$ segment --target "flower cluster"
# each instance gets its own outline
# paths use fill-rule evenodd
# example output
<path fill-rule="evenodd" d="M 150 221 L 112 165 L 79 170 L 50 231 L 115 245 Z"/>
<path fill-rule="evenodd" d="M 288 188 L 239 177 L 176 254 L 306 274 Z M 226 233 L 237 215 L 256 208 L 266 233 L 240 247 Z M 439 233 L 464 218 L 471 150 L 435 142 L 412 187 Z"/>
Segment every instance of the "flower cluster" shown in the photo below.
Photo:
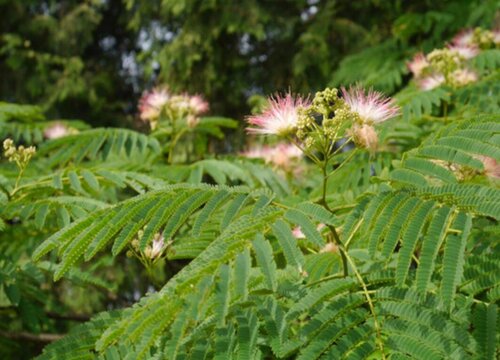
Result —
<path fill-rule="evenodd" d="M 144 230 L 140 230 L 137 235 L 137 238 L 134 239 L 131 244 L 133 251 L 129 251 L 129 255 L 133 255 L 135 253 L 140 258 L 144 258 L 148 261 L 154 262 L 160 258 L 161 258 L 165 250 L 168 245 L 165 241 L 163 234 L 158 232 L 154 236 L 151 245 L 147 245 L 143 252 L 142 250 L 141 252 L 139 244 L 144 234 Z"/>
<path fill-rule="evenodd" d="M 482 155 L 475 155 L 475 158 L 481 162 L 483 166 L 483 171 L 479 171 L 470 167 L 456 164 L 442 160 L 431 160 L 436 164 L 440 166 L 445 168 L 453 173 L 459 181 L 469 180 L 478 175 L 483 175 L 489 178 L 498 180 L 500 177 L 500 164 L 494 158 Z"/>
<path fill-rule="evenodd" d="M 288 172 L 292 172 L 295 170 L 299 169 L 298 163 L 303 156 L 302 152 L 296 145 L 283 143 L 273 146 L 254 147 L 240 154 L 248 158 L 262 158 L 266 163 L 271 164 L 278 169 Z"/>
<path fill-rule="evenodd" d="M 481 50 L 500 47 L 500 30 L 488 31 L 480 28 L 463 30 L 453 38 L 451 43 L 444 48 L 434 50 L 428 54 L 418 53 L 414 57 L 407 65 L 410 71 L 413 75 L 419 88 L 426 91 L 430 90 L 445 84 L 456 88 L 478 81 L 478 76 L 474 71 L 469 68 L 469 62 L 481 52 Z"/>
<path fill-rule="evenodd" d="M 247 129 L 249 133 L 268 135 L 276 135 L 285 136 L 291 134 L 296 130 L 299 117 L 299 109 L 310 105 L 309 100 L 299 96 L 294 97 L 289 93 L 282 97 L 278 95 L 269 98 L 267 106 L 262 114 L 254 115 L 248 117 L 247 120 L 249 124 L 255 126 Z"/>
<path fill-rule="evenodd" d="M 320 253 L 328 253 L 337 254 L 339 253 L 339 249 L 337 245 L 333 242 L 327 242 L 325 246 L 324 246 L 320 249 L 319 250 Z M 302 232 L 302 230 L 300 226 L 296 226 L 292 231 L 292 235 L 298 240 L 302 239 L 306 239 L 306 235 Z M 319 224 L 318 224 L 316 228 L 318 232 L 324 232 L 321 230 L 327 230 L 327 228 L 325 224 L 321 223 Z"/>
<path fill-rule="evenodd" d="M 161 113 L 168 103 L 171 96 L 167 89 L 163 88 L 156 88 L 148 92 L 143 93 L 143 94 L 139 101 L 139 108 L 140 116 L 141 120 L 150 122 L 153 129 L 157 126 L 155 124 L 156 124 Z"/>
<path fill-rule="evenodd" d="M 60 122 L 56 122 L 48 126 L 44 131 L 44 137 L 49 140 L 54 139 L 60 138 L 65 136 L 78 133 L 76 129 L 69 127 L 64 124 Z"/>
<path fill-rule="evenodd" d="M 481 155 L 476 157 L 482 162 L 484 170 L 484 174 L 488 177 L 496 179 L 500 179 L 500 163 L 495 159 L 491 157 Z"/>
<path fill-rule="evenodd" d="M 381 93 L 371 90 L 366 93 L 361 87 L 352 87 L 348 90 L 342 89 L 343 98 L 349 107 L 351 111 L 358 115 L 358 121 L 353 124 L 352 128 L 348 130 L 348 135 L 350 135 L 357 146 L 368 149 L 372 152 L 376 150 L 378 145 L 378 135 L 373 125 L 380 123 L 396 116 L 399 114 L 399 108 L 395 103 L 393 99 L 385 98 Z"/>
<path fill-rule="evenodd" d="M 300 226 L 296 226 L 292 231 L 293 236 L 297 239 L 305 239 L 306 237 L 302 230 Z M 321 223 L 317 225 L 316 229 L 319 231 L 320 231 L 325 228 L 325 224 Z"/>
<path fill-rule="evenodd" d="M 289 138 L 304 149 L 307 155 L 314 159 L 311 155 L 315 150 L 329 156 L 335 142 L 346 136 L 351 137 L 357 145 L 371 150 L 375 150 L 378 140 L 374 125 L 378 124 L 397 115 L 399 110 L 394 101 L 373 90 L 366 91 L 357 85 L 348 89 L 342 88 L 340 94 L 337 89 L 327 89 L 316 93 L 312 101 L 308 101 L 301 97 L 293 97 L 290 93 L 282 97 L 277 96 L 270 98 L 268 107 L 262 114 L 251 116 L 247 120 L 252 127 L 247 130 L 251 133 L 273 135 Z"/>
<path fill-rule="evenodd" d="M 356 87 L 352 87 L 348 90 L 342 87 L 342 92 L 343 98 L 350 110 L 358 115 L 362 124 L 372 125 L 380 123 L 398 115 L 399 109 L 395 104 L 394 100 L 389 98 L 385 98 L 383 94 L 372 90 L 366 91 L 357 85 Z"/>
<path fill-rule="evenodd" d="M 163 252 L 165 243 L 164 239 L 163 234 L 157 233 L 155 235 L 151 245 L 152 246 L 148 245 L 144 251 L 146 256 L 151 259 L 155 259 L 161 256 L 162 252 Z"/>
<path fill-rule="evenodd" d="M 500 29 L 487 30 L 480 28 L 473 29 L 465 29 L 461 31 L 452 39 L 452 43 L 458 46 L 474 46 L 483 49 L 488 49 L 498 47 L 500 46 Z"/>
<path fill-rule="evenodd" d="M 455 87 L 460 87 L 472 82 L 477 81 L 477 74 L 468 68 L 468 61 L 478 54 L 478 48 L 471 46 L 463 46 L 451 45 L 446 48 L 434 50 L 425 57 L 421 53 L 416 55 L 412 62 L 408 64 L 409 69 L 413 73 L 419 87 L 423 90 L 430 90 L 445 84 Z"/>
<path fill-rule="evenodd" d="M 189 127 L 195 127 L 199 121 L 199 115 L 206 113 L 209 109 L 208 103 L 199 95 L 189 95 L 185 93 L 181 94 L 173 94 L 166 88 L 159 87 L 144 93 L 139 101 L 139 113 L 141 120 L 148 122 L 153 130 L 157 128 L 160 120 L 162 117 L 166 120 L 173 121 L 180 118 L 184 119 Z"/>
<path fill-rule="evenodd" d="M 25 147 L 21 145 L 16 148 L 16 147 L 12 139 L 7 139 L 3 141 L 4 156 L 11 162 L 15 162 L 20 169 L 24 169 L 36 151 L 36 148 L 33 146 Z"/>

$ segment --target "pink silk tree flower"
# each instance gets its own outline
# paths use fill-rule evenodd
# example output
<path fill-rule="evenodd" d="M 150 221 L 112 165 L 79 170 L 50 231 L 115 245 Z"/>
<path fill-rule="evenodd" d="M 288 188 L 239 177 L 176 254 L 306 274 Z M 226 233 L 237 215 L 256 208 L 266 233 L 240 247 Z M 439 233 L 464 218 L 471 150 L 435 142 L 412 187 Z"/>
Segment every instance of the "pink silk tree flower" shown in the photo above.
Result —
<path fill-rule="evenodd" d="M 422 90 L 426 91 L 431 90 L 438 87 L 444 83 L 445 81 L 445 77 L 441 74 L 433 74 L 419 80 L 418 83 L 418 87 Z"/>
<path fill-rule="evenodd" d="M 63 137 L 69 134 L 69 130 L 64 124 L 57 122 L 48 127 L 44 130 L 44 137 L 48 139 L 55 139 Z"/>
<path fill-rule="evenodd" d="M 483 164 L 484 170 L 484 174 L 489 177 L 497 179 L 500 179 L 500 163 L 497 162 L 494 158 L 486 156 L 480 155 L 479 155 L 475 157 L 478 158 Z"/>
<path fill-rule="evenodd" d="M 164 245 L 165 245 L 164 240 L 163 234 L 161 234 L 157 233 L 154 238 L 152 244 L 150 256 L 151 260 L 152 259 L 156 258 L 161 255 Z"/>
<path fill-rule="evenodd" d="M 420 52 L 415 55 L 412 60 L 408 63 L 407 64 L 408 69 L 413 73 L 414 77 L 420 77 L 422 74 L 423 70 L 429 66 L 429 63 L 426 58 L 424 54 Z"/>
<path fill-rule="evenodd" d="M 453 82 L 458 86 L 463 86 L 477 81 L 478 77 L 477 73 L 471 70 L 465 69 L 461 69 L 453 72 L 451 75 L 453 78 Z"/>
<path fill-rule="evenodd" d="M 499 28 L 492 30 L 493 36 L 493 40 L 496 45 L 500 45 L 500 28 Z"/>
<path fill-rule="evenodd" d="M 297 239 L 302 239 L 306 238 L 305 234 L 302 231 L 300 226 L 296 226 L 292 231 L 292 235 Z M 321 223 L 317 225 L 316 229 L 319 231 L 325 228 L 325 224 Z"/>
<path fill-rule="evenodd" d="M 247 117 L 247 122 L 256 127 L 251 127 L 247 128 L 247 132 L 256 134 L 284 136 L 292 132 L 296 129 L 299 115 L 297 110 L 301 107 L 306 107 L 310 105 L 309 100 L 299 96 L 294 97 L 289 93 L 284 96 L 277 95 L 268 99 L 268 107 L 260 114 Z"/>
<path fill-rule="evenodd" d="M 306 237 L 304 233 L 302 231 L 300 226 L 296 226 L 292 231 L 293 236 L 297 239 L 304 239 Z"/>
<path fill-rule="evenodd" d="M 479 54 L 480 50 L 479 49 L 476 45 L 448 45 L 448 49 L 456 53 L 461 57 L 466 60 L 471 59 L 475 57 Z"/>
<path fill-rule="evenodd" d="M 338 246 L 335 243 L 329 242 L 320 250 L 320 253 L 330 253 L 335 254 L 339 252 Z"/>
<path fill-rule="evenodd" d="M 248 150 L 241 153 L 242 156 L 249 158 L 258 158 L 263 159 L 266 163 L 271 162 L 272 157 L 272 153 L 273 151 L 271 147 L 267 146 L 263 146 L 261 147 L 254 147 Z"/>
<path fill-rule="evenodd" d="M 285 170 L 289 170 L 293 168 L 296 163 L 303 155 L 302 151 L 296 146 L 292 144 L 279 144 L 273 147 L 269 146 L 265 146 L 257 148 L 253 148 L 249 150 L 242 153 L 243 156 L 250 158 L 262 158 L 267 163 L 272 164 L 278 168 Z"/>
<path fill-rule="evenodd" d="M 197 115 L 205 113 L 209 110 L 209 106 L 208 102 L 204 100 L 204 98 L 200 95 L 194 95 L 189 97 L 189 105 L 192 111 Z"/>
<path fill-rule="evenodd" d="M 169 100 L 168 104 L 171 109 L 175 111 L 188 112 L 192 114 L 197 115 L 207 112 L 209 108 L 209 104 L 205 101 L 201 95 L 194 95 L 192 96 L 186 93 L 178 95 L 172 96 Z"/>
<path fill-rule="evenodd" d="M 155 88 L 148 92 L 144 92 L 142 96 L 139 101 L 139 106 L 140 118 L 144 121 L 152 121 L 156 120 L 159 116 L 163 108 L 171 98 L 170 94 L 166 88 Z"/>
<path fill-rule="evenodd" d="M 399 114 L 400 108 L 396 105 L 394 100 L 389 98 L 384 97 L 382 93 L 371 90 L 367 92 L 359 86 L 349 87 L 349 90 L 342 88 L 343 99 L 352 111 L 358 114 L 362 121 L 367 124 L 380 123 L 389 119 Z"/>
<path fill-rule="evenodd" d="M 453 44 L 460 46 L 465 46 L 472 45 L 474 41 L 474 30 L 472 29 L 464 29 L 459 32 L 452 40 Z"/>
<path fill-rule="evenodd" d="M 279 144 L 273 149 L 271 158 L 271 162 L 278 167 L 285 169 L 287 169 L 291 167 L 294 161 L 298 159 L 302 158 L 303 154 L 301 150 L 296 146 L 292 144 Z"/>

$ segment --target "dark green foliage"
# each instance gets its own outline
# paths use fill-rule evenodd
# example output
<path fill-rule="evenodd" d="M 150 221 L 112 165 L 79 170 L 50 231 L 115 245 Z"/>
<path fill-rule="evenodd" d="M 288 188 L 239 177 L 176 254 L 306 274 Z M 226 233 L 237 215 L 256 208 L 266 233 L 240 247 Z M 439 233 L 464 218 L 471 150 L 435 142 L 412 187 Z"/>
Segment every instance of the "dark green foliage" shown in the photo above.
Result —
<path fill-rule="evenodd" d="M 463 87 L 445 86 L 421 92 L 405 66 L 414 53 L 441 47 L 463 26 L 491 26 L 497 2 L 456 0 L 436 4 L 424 1 L 286 1 L 227 2 L 184 0 L 110 2 L 0 2 L 0 10 L 11 10 L 0 25 L 0 69 L 7 73 L 0 97 L 39 105 L 0 104 L 0 139 L 12 138 L 17 145 L 38 147 L 25 168 L 2 157 L 0 171 L 0 356 L 7 358 L 76 359 L 493 359 L 498 358 L 500 281 L 499 241 L 500 195 L 497 170 L 500 156 L 498 49 L 485 50 L 469 64 L 480 79 Z M 349 142 L 325 163 L 323 174 L 313 161 L 299 160 L 286 170 L 268 160 L 249 159 L 237 154 L 243 144 L 236 120 L 212 116 L 199 118 L 199 124 L 163 124 L 149 133 L 123 128 L 91 127 L 83 122 L 57 119 L 72 116 L 72 109 L 95 125 L 98 120 L 122 125 L 135 108 L 135 95 L 154 82 L 164 82 L 177 92 L 204 93 L 211 101 L 212 111 L 232 115 L 245 113 L 247 95 L 286 89 L 312 91 L 330 83 L 344 87 L 356 82 L 392 93 L 401 110 L 400 116 L 376 126 L 379 147 L 371 152 Z M 50 141 L 45 131 L 58 122 L 72 129 L 72 133 Z M 124 54 L 135 59 L 138 72 L 128 79 L 121 68 Z M 178 144 L 171 138 L 184 135 Z M 261 142 L 273 144 L 270 136 Z"/>
<path fill-rule="evenodd" d="M 443 128 L 417 148 L 405 154 L 402 165 L 412 164 L 412 170 L 424 179 L 423 183 L 408 183 L 391 174 L 392 187 L 367 197 L 358 207 L 348 211 L 347 223 L 361 221 L 347 234 L 351 239 L 351 256 L 363 260 L 362 283 L 353 275 L 345 277 L 309 274 L 308 258 L 320 261 L 319 255 L 304 250 L 302 241 L 292 235 L 293 226 L 300 225 L 306 236 L 307 245 L 318 251 L 326 245 L 325 238 L 316 228 L 317 223 L 335 224 L 340 221 L 319 205 L 301 201 L 283 211 L 276 202 L 260 201 L 262 194 L 242 188 L 214 187 L 203 185 L 174 185 L 127 200 L 81 220 L 49 238 L 39 247 L 34 256 L 38 259 L 51 250 L 58 250 L 61 257 L 55 276 L 59 279 L 87 249 L 85 261 L 92 261 L 97 249 L 105 249 L 109 240 L 115 256 L 143 227 L 142 247 L 146 246 L 156 231 L 163 227 L 167 237 L 174 239 L 171 256 L 193 237 L 202 238 L 206 230 L 212 234 L 214 240 L 205 242 L 193 259 L 158 292 L 142 299 L 138 306 L 124 311 L 123 316 L 106 329 L 95 343 L 96 349 L 104 354 L 119 353 L 124 346 L 136 358 L 167 355 L 176 358 L 196 358 L 201 351 L 214 358 L 256 359 L 265 357 L 310 359 L 339 357 L 348 354 L 364 358 L 380 356 L 380 352 L 420 359 L 452 357 L 462 359 L 492 357 L 495 351 L 496 304 L 490 302 L 497 292 L 499 262 L 484 255 L 466 256 L 474 217 L 486 216 L 498 219 L 500 212 L 498 189 L 487 185 L 472 185 L 446 175 L 440 175 L 439 182 L 427 182 L 433 162 L 409 161 L 434 143 L 444 144 L 451 137 L 450 145 L 466 153 L 482 151 L 477 131 L 496 126 L 492 117 L 484 117 L 481 121 L 466 119 Z M 338 264 L 340 260 L 337 255 L 325 253 L 323 258 Z M 425 152 L 425 159 L 440 158 L 441 152 Z M 367 243 L 371 256 L 363 257 L 360 252 Z M 498 143 L 491 143 L 490 156 L 498 149 Z M 460 165 L 461 157 L 447 160 Z"/>
<path fill-rule="evenodd" d="M 436 3 L 425 1 L 402 2 L 393 0 L 384 2 L 362 1 L 332 3 L 328 1 L 308 2 L 304 0 L 270 1 L 255 1 L 242 3 L 204 2 L 193 0 L 170 0 L 158 1 L 140 0 L 96 2 L 54 1 L 1 2 L 0 72 L 5 75 L 0 91 L 0 99 L 13 102 L 39 104 L 56 118 L 85 118 L 95 125 L 130 124 L 140 90 L 157 81 L 166 83 L 177 91 L 203 92 L 210 100 L 216 113 L 238 116 L 246 113 L 245 94 L 251 91 L 266 94 L 291 87 L 295 91 L 318 90 L 331 82 L 335 85 L 360 82 L 390 93 L 400 89 L 407 79 L 405 61 L 419 50 L 430 51 L 464 27 L 477 26 L 490 27 L 498 4 L 493 0 L 458 0 Z M 494 55 L 485 53 L 478 61 L 478 65 L 487 67 L 495 64 Z"/>

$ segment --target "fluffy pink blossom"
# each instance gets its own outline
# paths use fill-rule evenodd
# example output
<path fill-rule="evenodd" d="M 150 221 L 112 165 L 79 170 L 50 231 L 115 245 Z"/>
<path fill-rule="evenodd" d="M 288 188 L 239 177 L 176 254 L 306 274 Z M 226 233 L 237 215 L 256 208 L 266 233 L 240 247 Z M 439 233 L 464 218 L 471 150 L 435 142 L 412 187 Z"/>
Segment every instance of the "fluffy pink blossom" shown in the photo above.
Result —
<path fill-rule="evenodd" d="M 342 87 L 342 92 L 343 98 L 352 111 L 358 114 L 363 121 L 364 122 L 369 124 L 374 123 L 380 123 L 393 117 L 399 114 L 399 108 L 395 103 L 393 99 L 387 98 L 381 93 L 371 90 L 367 92 L 359 86 L 351 87 L 348 90 Z"/>
<path fill-rule="evenodd" d="M 172 96 L 168 102 L 169 107 L 175 111 L 187 112 L 196 115 L 198 115 L 208 111 L 210 105 L 205 101 L 201 95 L 194 95 L 192 96 L 186 93 L 183 94 Z"/>
<path fill-rule="evenodd" d="M 301 239 L 305 238 L 305 234 L 302 231 L 300 226 L 296 226 L 292 231 L 293 236 L 297 239 Z"/>
<path fill-rule="evenodd" d="M 471 70 L 465 69 L 461 69 L 455 71 L 451 74 L 453 78 L 455 84 L 459 86 L 463 86 L 477 81 L 478 77 L 477 73 Z"/>
<path fill-rule="evenodd" d="M 64 124 L 57 122 L 56 122 L 44 130 L 44 137 L 48 139 L 54 139 L 58 138 L 63 137 L 69 134 L 69 130 Z"/>
<path fill-rule="evenodd" d="M 293 236 L 297 239 L 302 239 L 306 238 L 305 234 L 302 231 L 300 226 L 296 226 L 292 231 Z M 321 223 L 317 225 L 316 229 L 319 231 L 325 227 L 325 224 Z"/>
<path fill-rule="evenodd" d="M 484 170 L 484 174 L 489 177 L 500 179 L 500 163 L 497 162 L 496 159 L 487 156 L 479 155 L 480 156 L 476 156 L 483 164 Z"/>
<path fill-rule="evenodd" d="M 280 144 L 273 149 L 272 154 L 271 162 L 278 167 L 285 169 L 290 168 L 292 162 L 298 159 L 302 158 L 303 154 L 299 148 L 292 144 Z"/>
<path fill-rule="evenodd" d="M 338 253 L 339 250 L 337 245 L 335 243 L 329 242 L 320 250 L 320 253 L 331 253 L 335 254 Z"/>
<path fill-rule="evenodd" d="M 494 43 L 497 45 L 499 45 L 500 43 L 500 28 L 495 28 L 497 29 L 492 30 L 493 38 Z"/>
<path fill-rule="evenodd" d="M 242 156 L 249 158 L 260 158 L 266 160 L 271 158 L 270 154 L 272 153 L 271 147 L 267 146 L 262 146 L 264 147 L 254 147 L 248 150 L 241 153 Z"/>
<path fill-rule="evenodd" d="M 445 77 L 441 74 L 431 74 L 433 75 L 426 76 L 426 77 L 419 80 L 418 83 L 419 88 L 426 91 L 431 90 L 438 87 L 444 83 L 445 81 Z"/>
<path fill-rule="evenodd" d="M 142 96 L 139 101 L 139 106 L 140 118 L 145 121 L 152 121 L 156 120 L 159 116 L 162 110 L 166 105 L 172 96 L 166 88 L 155 88 L 148 92 L 144 92 Z"/>
<path fill-rule="evenodd" d="M 250 158 L 262 158 L 266 162 L 274 165 L 279 168 L 286 170 L 293 168 L 293 164 L 299 159 L 302 158 L 303 154 L 299 148 L 292 144 L 279 144 L 276 146 L 265 146 L 257 148 L 253 148 L 247 151 L 242 153 L 243 156 Z"/>
<path fill-rule="evenodd" d="M 204 100 L 204 98 L 200 95 L 194 95 L 189 97 L 189 105 L 195 114 L 201 114 L 205 113 L 209 110 L 209 106 L 208 102 Z"/>
<path fill-rule="evenodd" d="M 189 128 L 194 128 L 199 124 L 200 120 L 197 116 L 191 114 L 187 116 L 186 121 L 187 124 Z"/>
<path fill-rule="evenodd" d="M 465 46 L 472 45 L 474 41 L 474 30 L 472 29 L 465 29 L 461 31 L 452 39 L 453 44 L 460 46 Z"/>
<path fill-rule="evenodd" d="M 156 257 L 160 256 L 163 250 L 164 244 L 164 239 L 163 234 L 156 234 L 152 243 L 151 252 L 150 256 L 152 260 L 156 258 Z"/>
<path fill-rule="evenodd" d="M 407 64 L 408 69 L 413 73 L 414 77 L 418 77 L 422 74 L 423 70 L 429 66 L 429 63 L 423 53 L 417 53 L 412 60 L 408 63 Z"/>
<path fill-rule="evenodd" d="M 306 107 L 310 105 L 310 101 L 299 96 L 294 97 L 289 93 L 284 96 L 278 96 L 268 98 L 268 105 L 262 114 L 254 115 L 247 117 L 247 121 L 250 125 L 257 126 L 246 128 L 249 133 L 269 135 L 285 135 L 296 129 L 298 118 L 298 109 L 301 107 Z"/>
<path fill-rule="evenodd" d="M 448 45 L 448 49 L 456 53 L 461 57 L 466 60 L 471 59 L 478 55 L 480 51 L 478 47 L 475 45 L 471 44 L 469 45 Z"/>

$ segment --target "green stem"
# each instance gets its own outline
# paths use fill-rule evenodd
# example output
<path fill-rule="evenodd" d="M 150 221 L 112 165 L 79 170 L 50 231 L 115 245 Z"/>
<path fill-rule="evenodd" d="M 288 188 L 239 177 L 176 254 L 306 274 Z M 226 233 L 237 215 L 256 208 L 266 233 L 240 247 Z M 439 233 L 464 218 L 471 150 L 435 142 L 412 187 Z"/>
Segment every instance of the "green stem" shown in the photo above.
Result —
<path fill-rule="evenodd" d="M 360 283 L 363 289 L 363 292 L 366 298 L 371 312 L 373 316 L 374 322 L 374 326 L 376 331 L 377 337 L 377 342 L 382 355 L 382 359 L 386 359 L 384 351 L 383 341 L 382 340 L 381 331 L 380 327 L 372 300 L 368 288 L 351 257 L 345 253 L 346 257 L 350 264 L 356 277 Z"/>
<path fill-rule="evenodd" d="M 328 178 L 329 177 L 334 174 L 348 162 L 349 162 L 356 153 L 357 151 L 357 149 L 353 149 L 355 150 L 352 150 L 346 159 L 336 168 L 331 172 L 328 174 Z"/>
<path fill-rule="evenodd" d="M 186 131 L 186 129 L 182 129 L 179 133 L 175 134 L 171 143 L 171 144 L 168 157 L 168 162 L 169 164 L 173 164 L 173 156 L 175 147 L 180 139 L 184 134 Z"/>
<path fill-rule="evenodd" d="M 288 137 L 288 140 L 291 142 L 298 148 L 308 157 L 316 164 L 320 164 L 321 162 L 314 154 L 314 153 L 307 151 L 306 150 L 299 142 L 295 141 L 295 139 L 291 137 Z"/>
<path fill-rule="evenodd" d="M 341 257 L 343 269 L 343 274 L 345 278 L 349 275 L 347 259 L 347 252 L 335 228 L 333 225 L 327 225 L 328 228 L 332 234 L 335 242 L 339 250 L 340 255 Z"/>
<path fill-rule="evenodd" d="M 350 236 L 349 237 L 346 241 L 345 244 L 345 246 L 346 252 L 348 248 L 351 241 L 354 237 L 354 236 L 361 225 L 363 221 L 363 218 L 361 218 L 357 223 L 352 231 Z"/>
<path fill-rule="evenodd" d="M 323 205 L 327 210 L 331 212 L 331 210 L 326 200 L 327 186 L 329 177 L 327 173 L 327 167 L 328 159 L 325 159 L 324 163 L 322 167 L 322 173 L 323 177 L 322 186 L 322 196 L 321 201 Z"/>
<path fill-rule="evenodd" d="M 344 246 L 340 238 L 336 229 L 333 225 L 327 225 L 327 226 L 332 234 L 335 242 L 339 249 L 339 252 L 342 260 L 343 270 L 344 277 L 348 276 L 348 267 L 346 255 Z M 327 173 L 327 166 L 330 157 L 326 156 L 322 168 L 323 179 L 322 192 L 322 196 L 321 203 L 324 208 L 333 214 L 332 210 L 329 206 L 326 200 L 326 196 L 328 180 L 329 177 Z"/>
<path fill-rule="evenodd" d="M 14 188 L 11 192 L 10 197 L 12 197 L 17 191 L 19 187 L 19 183 L 22 176 L 26 167 L 24 167 L 20 166 L 20 171 L 16 179 L 15 186 L 14 184 Z"/>

